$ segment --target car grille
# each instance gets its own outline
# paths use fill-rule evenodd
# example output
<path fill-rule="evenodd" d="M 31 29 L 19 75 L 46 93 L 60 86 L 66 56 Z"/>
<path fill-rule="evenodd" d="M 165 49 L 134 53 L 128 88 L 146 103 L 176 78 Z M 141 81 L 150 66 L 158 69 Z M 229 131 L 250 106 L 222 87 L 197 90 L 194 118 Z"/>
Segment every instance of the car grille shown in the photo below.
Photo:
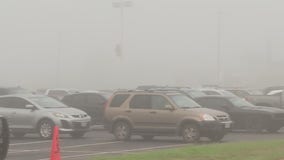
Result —
<path fill-rule="evenodd" d="M 231 119 L 226 115 L 217 115 L 216 118 L 218 121 L 229 121 Z"/>
<path fill-rule="evenodd" d="M 73 118 L 86 118 L 87 116 L 87 114 L 81 114 L 77 115 L 72 115 Z"/>
<path fill-rule="evenodd" d="M 72 124 L 74 129 L 85 129 L 90 127 L 90 123 L 88 122 L 86 126 L 81 126 L 83 125 L 81 124 L 85 122 L 74 122 Z"/>

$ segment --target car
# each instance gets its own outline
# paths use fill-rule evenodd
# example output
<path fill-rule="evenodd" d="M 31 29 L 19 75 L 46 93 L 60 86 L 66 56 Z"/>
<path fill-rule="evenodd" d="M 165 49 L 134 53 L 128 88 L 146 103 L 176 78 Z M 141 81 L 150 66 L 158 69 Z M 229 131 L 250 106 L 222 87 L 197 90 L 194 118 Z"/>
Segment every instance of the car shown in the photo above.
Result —
<path fill-rule="evenodd" d="M 69 94 L 79 93 L 79 91 L 75 89 L 47 89 L 45 93 L 45 95 L 49 96 L 50 97 L 54 98 L 58 100 L 62 100 L 63 97 Z"/>
<path fill-rule="evenodd" d="M 220 141 L 231 127 L 232 123 L 228 114 L 220 111 L 204 108 L 202 107 L 187 96 L 178 92 L 172 91 L 138 91 L 128 91 L 116 92 L 106 106 L 105 111 L 105 118 L 104 125 L 107 130 L 114 135 L 117 140 L 127 140 L 131 138 L 131 135 L 140 135 L 146 140 L 151 140 L 155 136 L 179 136 L 183 137 L 184 142 L 197 142 L 202 137 L 207 137 L 213 141 Z"/>
<path fill-rule="evenodd" d="M 61 101 L 65 104 L 72 107 L 77 108 L 84 111 L 90 115 L 92 119 L 92 125 L 97 124 L 103 124 L 104 108 L 110 95 L 110 94 L 103 92 L 91 91 L 87 91 L 89 92 L 86 92 L 71 94 L 64 96 L 62 100 Z"/>
<path fill-rule="evenodd" d="M 28 133 L 38 133 L 41 137 L 45 139 L 49 139 L 52 137 L 53 131 L 54 126 L 58 126 L 60 133 L 67 133 L 76 138 L 82 137 L 86 132 L 90 130 L 90 123 L 91 119 L 89 115 L 81 110 L 70 107 L 64 104 L 59 101 L 54 99 L 47 96 L 33 95 L 11 95 L 7 96 L 0 96 L 0 114 L 8 118 L 11 132 L 15 137 L 22 137 Z"/>
<path fill-rule="evenodd" d="M 4 160 L 6 157 L 8 152 L 9 146 L 10 137 L 9 130 L 8 122 L 7 122 L 6 118 L 1 115 L 0 116 L 0 160 Z"/>
<path fill-rule="evenodd" d="M 207 95 L 216 95 L 231 96 L 236 96 L 236 95 L 228 91 L 222 89 L 218 89 L 206 88 L 200 88 L 202 89 L 198 89 Z"/>
<path fill-rule="evenodd" d="M 32 91 L 30 91 L 21 87 L 0 87 L 0 96 L 5 95 L 20 94 L 32 94 Z"/>
<path fill-rule="evenodd" d="M 273 108 L 260 106 L 256 106 L 243 99 L 238 97 L 216 96 L 206 96 L 204 97 L 200 97 L 195 99 L 196 102 L 205 107 L 222 111 L 228 113 L 234 123 L 233 130 L 241 130 L 261 132 L 265 130 L 272 133 L 276 132 L 284 126 L 284 110 L 282 109 Z"/>

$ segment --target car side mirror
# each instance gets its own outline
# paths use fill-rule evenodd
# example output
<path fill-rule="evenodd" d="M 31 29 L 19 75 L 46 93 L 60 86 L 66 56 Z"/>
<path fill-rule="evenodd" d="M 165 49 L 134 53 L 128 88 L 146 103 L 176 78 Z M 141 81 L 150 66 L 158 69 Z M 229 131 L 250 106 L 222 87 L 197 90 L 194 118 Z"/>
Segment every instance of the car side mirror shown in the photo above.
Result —
<path fill-rule="evenodd" d="M 9 134 L 10 136 L 9 131 L 8 123 L 7 121 L 4 117 L 0 116 L 0 159 L 3 160 L 6 158 L 9 146 Z"/>
<path fill-rule="evenodd" d="M 35 110 L 37 108 L 35 106 L 31 104 L 28 104 L 24 107 L 27 109 Z"/>

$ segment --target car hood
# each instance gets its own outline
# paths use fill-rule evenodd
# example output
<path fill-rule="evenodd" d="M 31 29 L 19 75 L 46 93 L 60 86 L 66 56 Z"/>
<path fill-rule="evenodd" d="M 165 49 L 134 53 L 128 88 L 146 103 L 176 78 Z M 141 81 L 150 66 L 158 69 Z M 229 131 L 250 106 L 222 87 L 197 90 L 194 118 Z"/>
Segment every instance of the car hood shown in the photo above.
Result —
<path fill-rule="evenodd" d="M 88 114 L 83 111 L 75 108 L 69 107 L 67 108 L 48 108 L 45 110 L 49 110 L 47 111 L 55 113 L 60 113 L 70 115 L 75 115 L 86 114 Z"/>
<path fill-rule="evenodd" d="M 272 113 L 284 113 L 284 109 L 269 107 L 261 106 L 258 106 L 254 107 L 244 107 L 243 109 L 249 110 L 260 111 Z"/>
<path fill-rule="evenodd" d="M 228 114 L 222 111 L 215 110 L 207 108 L 193 108 L 191 109 L 185 109 L 189 112 L 194 112 L 201 115 L 202 114 L 208 114 L 212 116 L 214 116 L 227 115 L 228 117 Z"/>

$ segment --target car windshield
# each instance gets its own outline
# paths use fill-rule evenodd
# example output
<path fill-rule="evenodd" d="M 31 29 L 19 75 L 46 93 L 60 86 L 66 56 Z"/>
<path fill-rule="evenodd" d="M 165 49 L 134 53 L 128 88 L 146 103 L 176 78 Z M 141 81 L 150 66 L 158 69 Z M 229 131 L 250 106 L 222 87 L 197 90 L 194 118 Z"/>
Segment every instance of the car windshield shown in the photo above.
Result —
<path fill-rule="evenodd" d="M 200 108 L 201 106 L 194 101 L 188 97 L 184 95 L 170 95 L 171 100 L 173 100 L 173 101 L 178 107 L 183 108 Z"/>
<path fill-rule="evenodd" d="M 247 101 L 241 98 L 235 97 L 234 98 L 230 98 L 229 100 L 234 106 L 239 107 L 256 107 L 254 105 Z"/>
<path fill-rule="evenodd" d="M 206 94 L 201 91 L 192 90 L 188 90 L 184 92 L 190 96 L 190 97 L 195 98 L 206 96 Z"/>
<path fill-rule="evenodd" d="M 69 107 L 59 101 L 56 100 L 52 98 L 48 97 L 33 97 L 29 99 L 31 100 L 31 101 L 44 108 L 66 108 Z"/>

